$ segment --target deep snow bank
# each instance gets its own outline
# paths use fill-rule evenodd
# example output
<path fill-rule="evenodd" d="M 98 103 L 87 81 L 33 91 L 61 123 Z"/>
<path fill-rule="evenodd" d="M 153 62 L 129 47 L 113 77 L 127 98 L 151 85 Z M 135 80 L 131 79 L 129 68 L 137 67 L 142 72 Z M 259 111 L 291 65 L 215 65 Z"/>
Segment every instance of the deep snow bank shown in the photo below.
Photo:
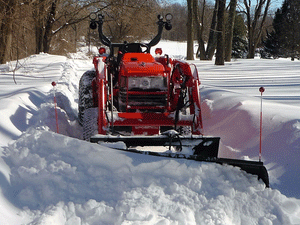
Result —
<path fill-rule="evenodd" d="M 179 159 L 162 159 L 155 157 L 117 151 L 94 144 L 46 131 L 31 129 L 15 142 L 4 150 L 5 159 L 11 170 L 10 182 L 11 188 L 5 191 L 4 195 L 17 206 L 21 208 L 25 206 L 32 210 L 39 210 L 33 224 L 50 224 L 50 220 L 56 224 L 119 224 L 127 222 L 131 224 L 140 224 L 145 221 L 149 224 L 168 224 L 172 223 L 185 224 L 291 224 L 300 223 L 298 215 L 300 211 L 300 200 L 290 200 L 275 190 L 265 188 L 263 184 L 254 177 L 241 171 L 237 168 L 206 163 L 193 162 Z"/>
<path fill-rule="evenodd" d="M 260 86 L 264 86 L 266 90 L 263 95 L 263 117 L 262 150 L 263 159 L 269 172 L 271 187 L 278 188 L 284 195 L 300 198 L 300 180 L 298 175 L 300 171 L 299 167 L 300 131 L 299 123 L 300 119 L 299 114 L 300 107 L 299 103 L 300 89 L 299 76 L 300 62 L 298 61 L 292 62 L 286 59 L 270 60 L 255 59 L 253 60 L 239 60 L 228 63 L 223 67 L 215 66 L 211 62 L 193 61 L 197 65 L 202 84 L 201 91 L 204 107 L 204 133 L 221 137 L 220 156 L 238 158 L 249 158 L 258 160 L 259 144 L 260 93 L 258 90 Z"/>
<path fill-rule="evenodd" d="M 15 80 L 17 84 L 14 83 L 12 71 L 16 68 L 16 62 L 11 62 L 4 65 L 0 65 L 1 78 L 0 103 L 1 101 L 0 112 L 0 146 L 5 145 L 11 140 L 15 140 L 27 129 L 32 126 L 31 119 L 36 116 L 41 104 L 49 101 L 47 92 L 50 91 L 51 86 L 46 84 L 54 80 L 56 81 L 62 76 L 63 66 L 65 64 L 66 58 L 62 56 L 55 56 L 45 54 L 33 55 L 24 59 L 19 63 L 23 66 L 15 71 Z"/>
<path fill-rule="evenodd" d="M 10 62 L 0 66 L 1 81 L 0 86 L 0 156 L 3 157 L 3 146 L 7 146 L 8 143 L 19 138 L 28 128 L 47 129 L 55 131 L 55 120 L 53 98 L 53 94 L 51 82 L 55 81 L 59 84 L 56 93 L 57 98 L 59 105 L 58 112 L 60 123 L 60 132 L 66 135 L 76 137 L 80 137 L 81 133 L 76 120 L 77 114 L 76 95 L 78 80 L 83 72 L 92 67 L 91 59 L 85 60 L 86 58 L 83 54 L 75 55 L 68 59 L 62 56 L 57 56 L 46 54 L 41 54 L 37 55 L 33 55 L 20 61 L 19 66 L 15 73 L 15 84 L 13 78 L 13 71 L 16 67 L 16 62 Z M 25 217 L 22 212 L 3 197 L 1 191 L 0 200 L 0 212 L 1 224 L 16 224 L 25 223 L 30 220 L 27 213 Z M 10 169 L 2 158 L 0 160 L 0 189 L 4 192 L 11 187 L 8 182 L 10 179 Z"/>

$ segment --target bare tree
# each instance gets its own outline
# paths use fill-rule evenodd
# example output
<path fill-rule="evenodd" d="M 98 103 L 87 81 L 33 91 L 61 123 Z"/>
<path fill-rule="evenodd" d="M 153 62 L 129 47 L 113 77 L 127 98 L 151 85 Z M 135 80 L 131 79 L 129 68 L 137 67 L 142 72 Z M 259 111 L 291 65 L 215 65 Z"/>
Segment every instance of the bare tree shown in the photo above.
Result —
<path fill-rule="evenodd" d="M 88 6 L 92 6 L 90 5 L 93 4 L 88 1 L 80 4 L 73 1 L 65 0 L 34 0 L 32 3 L 33 10 L 32 11 L 35 22 L 36 46 L 36 53 L 43 52 L 49 53 L 50 49 L 50 45 L 53 37 L 63 30 L 73 25 L 82 21 L 87 18 L 89 13 L 85 11 Z M 81 14 L 82 10 L 86 12 L 85 14 Z"/>
<path fill-rule="evenodd" d="M 194 11 L 193 9 L 194 15 L 194 22 L 197 34 L 198 46 L 197 53 L 196 51 L 196 56 L 199 56 L 201 60 L 202 59 L 205 59 L 205 42 L 203 37 L 204 29 L 204 20 L 206 8 L 206 0 L 203 0 L 202 8 L 201 13 L 199 8 L 198 1 L 194 0 L 193 5 Z M 200 12 L 200 16 L 199 14 Z"/>
<path fill-rule="evenodd" d="M 230 0 L 229 6 L 228 19 L 226 25 L 225 40 L 226 38 L 225 49 L 225 60 L 226 62 L 230 62 L 231 61 L 232 47 L 233 33 L 235 20 L 236 12 L 237 0 Z"/>
<path fill-rule="evenodd" d="M 9 60 L 27 56 L 34 53 L 47 52 L 57 54 L 63 54 L 72 51 L 76 51 L 76 44 L 78 36 L 85 36 L 88 32 L 88 17 L 91 12 L 102 12 L 110 22 L 107 23 L 106 32 L 111 37 L 115 37 L 122 40 L 126 39 L 137 40 L 144 40 L 156 34 L 157 28 L 155 25 L 159 4 L 154 0 L 134 0 L 130 1 L 108 0 L 85 0 L 81 1 L 67 0 L 0 0 L 0 63 L 4 63 Z"/>
<path fill-rule="evenodd" d="M 100 2 L 105 2 L 106 3 L 102 8 L 108 5 L 107 0 L 80 1 L 66 0 L 0 0 L 0 63 L 5 63 L 6 61 L 16 59 L 20 57 L 24 57 L 34 53 L 45 52 L 49 52 L 51 49 L 56 51 L 58 44 L 51 45 L 52 38 L 59 38 L 54 41 L 58 41 L 61 36 L 57 35 L 62 31 L 71 32 L 67 29 L 75 24 L 85 20 L 89 15 L 87 8 Z M 72 37 L 72 35 L 64 35 L 61 41 L 65 40 L 67 43 Z M 28 12 L 33 12 L 29 14 Z"/>
<path fill-rule="evenodd" d="M 219 5 L 219 1 L 217 0 L 216 0 L 211 23 L 210 29 L 208 42 L 207 44 L 206 55 L 206 59 L 211 61 L 214 54 L 216 47 L 217 42 L 216 38 L 216 34 L 217 18 L 217 14 Z"/>
<path fill-rule="evenodd" d="M 1 18 L 0 25 L 0 64 L 2 64 L 8 61 L 9 59 L 10 52 L 12 45 L 12 41 L 13 19 L 15 11 L 15 7 L 16 7 L 18 1 L 12 0 L 0 0 L 0 12 L 2 16 Z"/>
<path fill-rule="evenodd" d="M 224 23 L 225 23 L 224 19 L 226 0 L 216 0 L 219 1 L 219 4 L 217 16 L 217 49 L 216 54 L 215 65 L 224 65 L 224 33 L 225 29 Z"/>
<path fill-rule="evenodd" d="M 243 0 L 244 5 L 245 9 L 243 12 L 245 13 L 247 22 L 248 36 L 248 58 L 254 58 L 256 49 L 258 44 L 261 40 L 261 36 L 263 31 L 265 20 L 266 20 L 271 1 L 272 0 L 255 0 L 256 4 L 257 5 L 253 6 L 252 5 L 253 0 Z M 254 9 L 254 12 L 252 12 L 252 9 Z"/>
<path fill-rule="evenodd" d="M 195 0 L 194 0 L 193 9 L 195 25 L 193 26 L 195 27 L 197 36 L 198 44 L 197 56 L 199 56 L 201 61 L 202 60 L 211 60 L 215 51 L 216 47 L 216 34 L 217 16 L 218 4 L 219 4 L 218 0 L 215 1 L 215 5 L 213 9 L 207 4 L 206 0 L 199 1 Z M 207 43 L 206 48 L 205 47 L 205 43 Z"/>
<path fill-rule="evenodd" d="M 157 12 L 167 12 L 172 14 L 173 16 L 172 22 L 173 26 L 171 30 L 167 32 L 163 32 L 162 37 L 164 39 L 176 41 L 186 41 L 187 39 L 186 25 L 187 23 L 187 14 L 186 5 L 182 5 L 178 3 L 174 3 L 176 4 L 169 4 L 165 6 L 161 6 L 159 10 L 158 10 L 153 14 L 157 14 Z"/>
<path fill-rule="evenodd" d="M 194 3 L 192 3 L 196 0 L 187 0 L 188 15 L 187 26 L 187 59 L 190 60 L 194 60 L 194 52 L 193 47 L 194 49 L 194 45 L 193 40 L 194 42 L 193 35 L 193 7 Z"/>
<path fill-rule="evenodd" d="M 155 1 L 151 0 L 133 0 L 131 1 L 117 1 L 109 7 L 103 10 L 105 17 L 106 22 L 104 26 L 105 31 L 110 38 L 112 42 L 130 41 L 130 42 L 144 39 L 156 34 L 156 28 L 155 24 L 157 17 L 157 11 L 158 5 Z"/>
<path fill-rule="evenodd" d="M 54 0 L 51 2 L 51 6 L 50 8 L 47 16 L 46 17 L 46 23 L 44 29 L 44 33 L 42 43 L 43 41 L 43 52 L 44 52 L 48 53 L 50 49 L 50 43 L 52 38 L 53 32 L 53 26 L 55 21 L 57 5 L 59 2 L 59 0 Z"/>

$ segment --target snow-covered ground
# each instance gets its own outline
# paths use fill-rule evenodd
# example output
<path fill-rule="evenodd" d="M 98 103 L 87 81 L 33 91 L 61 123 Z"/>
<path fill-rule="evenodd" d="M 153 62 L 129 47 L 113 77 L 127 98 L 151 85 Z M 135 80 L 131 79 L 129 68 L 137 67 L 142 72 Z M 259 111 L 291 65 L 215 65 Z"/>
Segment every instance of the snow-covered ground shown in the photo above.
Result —
<path fill-rule="evenodd" d="M 260 85 L 267 89 L 263 95 L 263 141 L 262 149 L 263 159 L 270 175 L 271 188 L 265 188 L 264 184 L 255 177 L 230 166 L 222 166 L 211 163 L 202 163 L 178 159 L 169 159 L 123 152 L 86 142 L 81 140 L 81 129 L 76 120 L 78 81 L 83 72 L 92 68 L 92 61 L 80 52 L 67 57 L 44 54 L 34 55 L 21 61 L 22 67 L 15 72 L 16 85 L 12 77 L 15 61 L 0 66 L 0 190 L 0 224 L 130 224 L 240 224 L 245 225 L 300 224 L 300 183 L 298 161 L 300 157 L 300 73 L 300 62 L 285 59 L 271 60 L 258 59 L 233 61 L 223 66 L 215 66 L 214 62 L 192 61 L 198 68 L 202 83 L 201 88 L 205 135 L 221 136 L 220 157 L 258 159 L 259 141 Z M 156 47 L 162 47 L 164 52 L 178 58 L 185 56 L 185 43 L 162 42 Z M 57 81 L 56 92 L 58 108 L 60 134 L 56 134 L 52 81 Z"/>

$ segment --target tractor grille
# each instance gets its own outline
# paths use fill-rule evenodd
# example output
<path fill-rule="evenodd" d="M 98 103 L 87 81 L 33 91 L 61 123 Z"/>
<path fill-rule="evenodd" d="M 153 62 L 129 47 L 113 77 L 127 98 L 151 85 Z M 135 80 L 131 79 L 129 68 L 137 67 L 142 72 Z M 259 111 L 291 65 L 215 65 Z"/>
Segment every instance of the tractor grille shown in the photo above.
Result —
<path fill-rule="evenodd" d="M 127 92 L 120 92 L 120 100 L 119 104 L 123 105 L 124 108 L 124 106 L 128 109 L 132 109 L 147 110 L 152 109 L 150 110 L 159 109 L 165 109 L 167 105 L 167 92 L 137 92 L 131 91 L 129 92 L 128 93 L 128 99 L 127 96 Z"/>

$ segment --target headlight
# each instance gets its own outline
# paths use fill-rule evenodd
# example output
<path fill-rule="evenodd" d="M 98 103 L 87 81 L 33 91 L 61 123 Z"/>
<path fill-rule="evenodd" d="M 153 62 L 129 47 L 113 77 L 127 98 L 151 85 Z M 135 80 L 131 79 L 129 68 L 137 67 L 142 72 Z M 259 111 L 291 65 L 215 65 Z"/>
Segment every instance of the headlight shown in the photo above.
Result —
<path fill-rule="evenodd" d="M 158 77 L 151 79 L 151 88 L 162 90 L 165 90 L 167 88 L 165 84 L 164 83 L 164 78 L 162 77 Z"/>
<path fill-rule="evenodd" d="M 167 90 L 167 86 L 164 77 L 128 77 L 128 88 L 129 90 L 136 89 L 142 89 L 146 90 L 147 89 L 156 89 L 164 91 L 162 90 Z"/>

